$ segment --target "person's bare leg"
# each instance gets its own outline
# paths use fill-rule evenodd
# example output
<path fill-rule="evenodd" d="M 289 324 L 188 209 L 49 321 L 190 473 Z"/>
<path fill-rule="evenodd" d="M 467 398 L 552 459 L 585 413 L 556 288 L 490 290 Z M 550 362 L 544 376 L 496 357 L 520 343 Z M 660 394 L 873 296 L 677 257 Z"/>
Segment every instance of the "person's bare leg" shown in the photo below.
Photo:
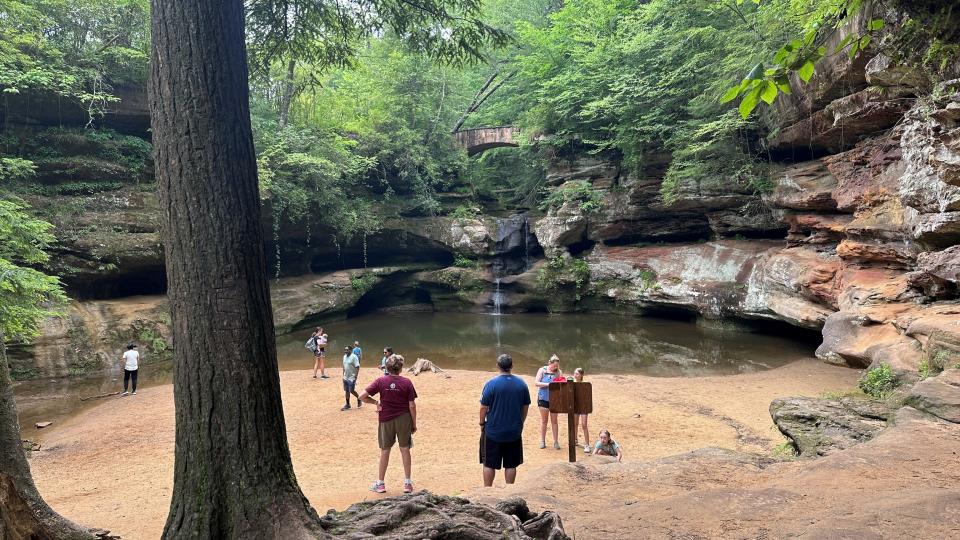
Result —
<path fill-rule="evenodd" d="M 412 466 L 410 448 L 408 447 L 400 447 L 399 450 L 401 454 L 405 479 L 409 479 L 413 477 L 411 477 L 411 470 Z"/>
<path fill-rule="evenodd" d="M 541 446 L 545 446 L 545 441 L 547 426 L 547 422 L 549 415 L 549 410 L 541 407 L 539 409 L 541 417 L 540 434 L 541 442 Z"/>
<path fill-rule="evenodd" d="M 325 375 L 325 356 L 320 356 L 319 359 L 319 364 L 321 376 Z"/>
<path fill-rule="evenodd" d="M 551 431 L 552 429 L 553 440 L 555 445 L 559 444 L 558 439 L 558 413 L 550 413 Z"/>
<path fill-rule="evenodd" d="M 378 478 L 380 482 L 384 482 L 385 475 L 389 462 L 390 458 L 391 448 L 387 448 L 385 449 L 381 449 L 379 464 L 379 474 Z"/>
<path fill-rule="evenodd" d="M 590 440 L 588 426 L 588 415 L 581 415 L 581 425 L 584 438 L 584 445 L 590 445 Z"/>
<path fill-rule="evenodd" d="M 315 357 L 315 362 L 313 372 L 314 370 L 313 377 L 317 379 L 317 373 L 320 363 L 320 358 L 316 356 Z"/>
<path fill-rule="evenodd" d="M 506 484 L 514 484 L 516 478 L 517 472 L 517 468 L 504 468 L 504 475 Z"/>
<path fill-rule="evenodd" d="M 491 487 L 495 478 L 496 470 L 488 467 L 483 466 L 483 479 L 485 487 Z"/>

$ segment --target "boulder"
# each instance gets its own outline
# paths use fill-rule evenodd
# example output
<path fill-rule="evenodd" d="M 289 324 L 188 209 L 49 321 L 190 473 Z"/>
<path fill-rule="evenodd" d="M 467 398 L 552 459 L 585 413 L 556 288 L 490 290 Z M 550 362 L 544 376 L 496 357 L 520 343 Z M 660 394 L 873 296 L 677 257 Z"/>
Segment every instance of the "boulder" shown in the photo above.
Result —
<path fill-rule="evenodd" d="M 833 101 L 823 109 L 813 112 L 812 115 L 784 128 L 768 141 L 771 152 L 777 155 L 795 152 L 841 152 L 852 147 L 865 136 L 893 127 L 903 116 L 909 106 L 904 100 L 892 99 L 882 93 L 867 89 L 851 95 L 847 95 Z"/>
<path fill-rule="evenodd" d="M 916 107 L 907 114 L 901 138 L 903 157 L 906 167 L 899 186 L 899 195 L 904 204 L 914 208 L 920 213 L 955 212 L 960 210 L 960 122 L 947 113 L 960 107 L 960 93 L 955 92 L 950 95 L 933 101 L 924 107 Z"/>
<path fill-rule="evenodd" d="M 578 244 L 586 240 L 587 219 L 581 215 L 549 215 L 536 221 L 533 229 L 537 239 L 543 250 L 546 257 L 552 258 L 558 255 L 570 246 Z"/>
<path fill-rule="evenodd" d="M 938 417 L 949 422 L 960 423 L 960 369 L 952 368 L 944 371 L 935 377 L 928 378 L 914 385 L 905 400 L 905 404 Z"/>
<path fill-rule="evenodd" d="M 769 194 L 764 196 L 765 201 L 776 207 L 803 210 L 831 211 L 836 209 L 837 203 L 833 198 L 832 193 L 837 185 L 837 181 L 822 160 L 812 160 L 787 167 L 774 176 L 776 183 L 773 191 Z"/>
<path fill-rule="evenodd" d="M 937 299 L 947 299 L 956 298 L 960 293 L 960 244 L 938 252 L 923 252 L 918 254 L 916 264 L 915 271 L 910 273 L 907 277 L 910 284 L 922 290 L 926 296 Z"/>
<path fill-rule="evenodd" d="M 914 94 L 932 88 L 932 83 L 926 72 L 917 65 L 906 64 L 894 61 L 890 56 L 880 53 L 867 62 L 864 68 L 865 79 L 870 85 L 894 88 L 902 95 Z"/>
<path fill-rule="evenodd" d="M 909 373 L 916 373 L 922 354 L 920 344 L 912 338 L 902 335 L 893 324 L 872 320 L 869 316 L 849 311 L 838 311 L 827 317 L 822 331 L 823 341 L 816 351 L 816 356 L 827 363 L 862 368 L 883 363 L 889 364 L 900 377 L 909 377 Z"/>
<path fill-rule="evenodd" d="M 801 457 L 816 457 L 830 454 L 871 439 L 884 429 L 891 414 L 890 407 L 882 403 L 867 400 L 844 398 L 839 401 L 804 397 L 776 398 L 769 407 L 772 419 L 781 433 L 790 439 Z"/>
<path fill-rule="evenodd" d="M 354 504 L 341 513 L 331 510 L 320 519 L 324 530 L 337 538 L 351 539 L 380 538 L 400 539 L 409 538 L 445 540 L 449 539 L 494 540 L 509 539 L 568 540 L 559 516 L 551 511 L 533 514 L 522 499 L 512 499 L 499 503 L 496 508 L 472 502 L 464 498 L 434 495 L 424 490 L 419 493 Z"/>
<path fill-rule="evenodd" d="M 852 149 L 823 158 L 823 163 L 836 180 L 836 186 L 831 193 L 831 197 L 836 201 L 836 208 L 841 211 L 852 213 L 862 206 L 871 206 L 873 201 L 877 199 L 887 200 L 896 194 L 900 175 L 905 167 L 901 162 L 901 138 L 896 130 L 881 137 L 868 139 L 856 145 Z"/>

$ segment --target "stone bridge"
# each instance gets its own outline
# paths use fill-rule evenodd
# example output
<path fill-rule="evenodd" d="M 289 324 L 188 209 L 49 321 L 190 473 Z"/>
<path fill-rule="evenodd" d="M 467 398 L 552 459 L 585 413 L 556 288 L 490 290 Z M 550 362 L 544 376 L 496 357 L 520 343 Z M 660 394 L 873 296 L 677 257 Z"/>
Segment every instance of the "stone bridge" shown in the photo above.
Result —
<path fill-rule="evenodd" d="M 515 141 L 515 137 L 519 134 L 519 130 L 512 126 L 502 126 L 500 127 L 486 127 L 476 128 L 458 131 L 453 134 L 456 143 L 460 146 L 466 149 L 469 156 L 473 156 L 491 148 L 504 147 L 516 147 L 520 145 Z"/>

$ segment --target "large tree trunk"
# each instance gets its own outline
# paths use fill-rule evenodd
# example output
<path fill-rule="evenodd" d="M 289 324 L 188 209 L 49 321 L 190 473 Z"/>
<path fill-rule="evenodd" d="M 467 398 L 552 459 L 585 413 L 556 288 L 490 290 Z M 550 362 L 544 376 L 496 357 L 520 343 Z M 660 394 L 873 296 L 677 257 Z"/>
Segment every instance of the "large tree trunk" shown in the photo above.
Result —
<path fill-rule="evenodd" d="M 173 377 L 176 418 L 174 489 L 163 538 L 294 538 L 323 535 L 317 515 L 303 495 L 294 477 L 282 411 L 274 333 L 262 239 L 256 167 L 249 115 L 247 70 L 244 39 L 244 8 L 242 0 L 153 0 L 150 102 L 175 353 Z"/>
<path fill-rule="evenodd" d="M 9 540 L 81 539 L 90 540 L 96 538 L 93 534 L 64 518 L 50 508 L 37 491 L 22 447 L 20 430 L 7 358 L 2 333 L 0 333 L 0 539 Z"/>

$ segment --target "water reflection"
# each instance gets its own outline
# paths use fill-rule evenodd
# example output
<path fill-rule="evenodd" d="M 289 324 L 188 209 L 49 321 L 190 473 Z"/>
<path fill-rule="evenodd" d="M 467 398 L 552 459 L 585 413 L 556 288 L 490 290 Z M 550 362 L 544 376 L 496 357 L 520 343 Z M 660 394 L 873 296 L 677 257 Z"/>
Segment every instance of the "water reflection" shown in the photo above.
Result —
<path fill-rule="evenodd" d="M 598 373 L 633 373 L 651 376 L 698 376 L 742 373 L 769 369 L 812 354 L 816 344 L 765 334 L 708 329 L 686 322 L 666 319 L 587 315 L 512 314 L 508 315 L 441 313 L 370 314 L 324 326 L 330 338 L 328 366 L 339 367 L 339 350 L 358 339 L 364 351 L 362 365 L 378 365 L 383 347 L 390 346 L 413 362 L 418 357 L 428 358 L 444 369 L 495 371 L 495 358 L 501 352 L 512 354 L 516 372 L 533 375 L 552 353 L 558 354 L 566 373 L 583 366 L 588 375 Z M 54 420 L 101 402 L 97 399 L 81 402 L 79 398 L 117 391 L 122 387 L 122 373 L 118 365 L 111 371 L 80 378 L 43 379 L 18 383 L 15 388 L 25 438 L 36 432 L 32 423 L 44 420 Z M 278 337 L 278 363 L 281 370 L 305 370 L 313 367 L 313 356 L 304 346 L 310 331 Z M 172 370 L 169 364 L 144 364 L 139 375 L 141 388 L 171 382 Z"/>

